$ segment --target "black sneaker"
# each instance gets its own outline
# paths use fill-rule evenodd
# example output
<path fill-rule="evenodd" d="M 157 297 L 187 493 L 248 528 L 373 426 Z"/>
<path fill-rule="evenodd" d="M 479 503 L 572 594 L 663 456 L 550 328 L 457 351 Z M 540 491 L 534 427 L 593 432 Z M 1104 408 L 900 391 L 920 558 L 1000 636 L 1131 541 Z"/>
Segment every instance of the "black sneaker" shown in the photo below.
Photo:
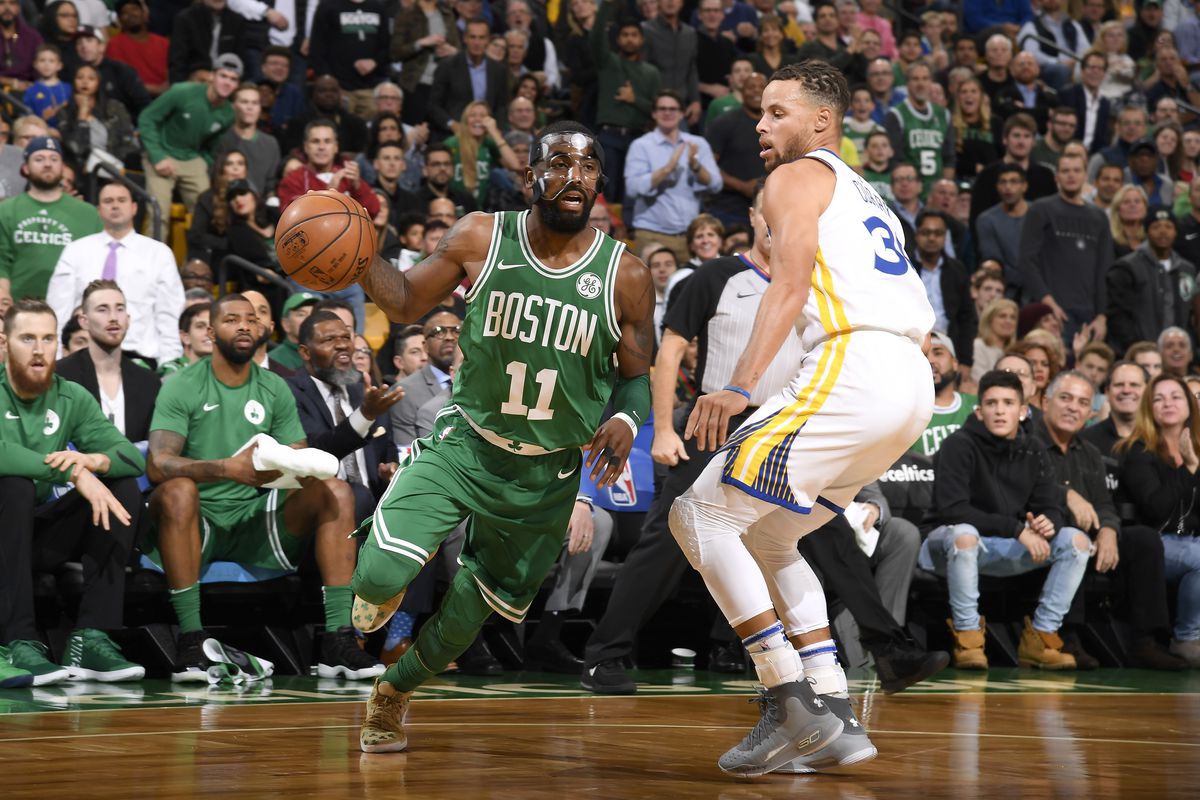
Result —
<path fill-rule="evenodd" d="M 628 695 L 635 694 L 637 690 L 636 685 L 628 675 L 620 661 L 616 659 L 610 659 L 602 661 L 583 670 L 580 682 L 582 687 L 594 693 L 608 695 Z"/>
<path fill-rule="evenodd" d="M 728 642 L 720 643 L 714 641 L 709 657 L 708 670 L 714 672 L 730 674 L 743 674 L 746 670 L 746 656 L 745 649 L 740 642 Z"/>
<path fill-rule="evenodd" d="M 498 676 L 503 674 L 503 666 L 493 655 L 480 634 L 462 655 L 456 659 L 459 674 L 478 676 Z"/>
<path fill-rule="evenodd" d="M 1061 652 L 1070 654 L 1075 658 L 1077 671 L 1090 671 L 1098 669 L 1100 665 L 1099 661 L 1084 649 L 1082 642 L 1077 632 L 1072 630 L 1067 632 L 1063 637 L 1064 645 Z"/>
<path fill-rule="evenodd" d="M 556 640 L 548 644 L 538 645 L 531 643 L 526 647 L 523 668 L 529 671 L 537 671 L 564 674 L 578 674 L 584 665 L 583 660 L 576 657 L 561 641 Z"/>
<path fill-rule="evenodd" d="M 176 643 L 176 657 L 171 676 L 172 682 L 200 682 L 207 683 L 208 678 L 207 670 L 211 663 L 204 653 L 203 648 L 204 641 L 209 638 L 209 634 L 203 630 L 180 633 Z"/>
<path fill-rule="evenodd" d="M 368 654 L 358 646 L 357 639 L 352 626 L 344 626 L 333 632 L 327 631 L 322 636 L 320 660 L 318 664 L 318 676 L 322 678 L 335 678 L 341 676 L 351 680 L 373 679 L 382 675 L 386 668 L 383 663 Z"/>
<path fill-rule="evenodd" d="M 875 659 L 875 668 L 880 679 L 883 691 L 890 694 L 899 692 L 932 676 L 948 666 L 950 659 L 949 654 L 943 651 L 924 651 L 913 645 L 894 644 L 879 653 L 873 654 Z"/>
<path fill-rule="evenodd" d="M 1127 654 L 1127 666 L 1148 669 L 1168 671 L 1180 671 L 1188 668 L 1187 662 L 1170 653 L 1166 648 L 1152 637 L 1148 636 L 1144 636 L 1136 638 Z"/>

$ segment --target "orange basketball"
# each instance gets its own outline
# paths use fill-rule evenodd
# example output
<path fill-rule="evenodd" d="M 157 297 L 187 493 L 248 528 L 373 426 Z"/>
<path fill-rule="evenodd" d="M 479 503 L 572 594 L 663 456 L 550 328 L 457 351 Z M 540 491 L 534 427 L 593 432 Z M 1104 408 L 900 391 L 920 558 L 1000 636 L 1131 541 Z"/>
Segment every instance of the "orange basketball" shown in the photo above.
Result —
<path fill-rule="evenodd" d="M 284 211 L 277 226 L 276 253 L 282 272 L 306 288 L 323 292 L 344 289 L 360 279 L 373 261 L 377 248 L 376 233 L 373 221 L 362 205 L 353 198 L 333 190 L 323 190 L 308 193 L 294 200 Z"/>

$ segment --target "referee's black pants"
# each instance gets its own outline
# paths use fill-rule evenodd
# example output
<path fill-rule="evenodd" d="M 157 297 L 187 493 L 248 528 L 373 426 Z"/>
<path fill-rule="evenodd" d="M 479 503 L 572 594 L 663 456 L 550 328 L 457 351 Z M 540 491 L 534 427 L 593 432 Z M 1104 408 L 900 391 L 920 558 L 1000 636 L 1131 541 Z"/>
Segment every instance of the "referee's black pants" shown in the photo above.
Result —
<path fill-rule="evenodd" d="M 669 515 L 673 502 L 694 484 L 715 453 L 699 450 L 692 439 L 683 441 L 689 459 L 670 468 L 659 493 L 646 516 L 640 537 L 627 556 L 619 572 L 605 612 L 587 643 L 584 655 L 585 664 L 589 667 L 605 660 L 625 658 L 632 653 L 638 632 L 675 590 L 690 564 L 669 529 Z M 735 639 L 724 618 L 719 615 L 714 630 L 722 634 L 713 638 Z M 731 419 L 728 431 L 732 434 L 757 408 L 752 408 Z"/>
<path fill-rule="evenodd" d="M 36 504 L 34 482 L 26 477 L 0 477 L 0 642 L 38 638 L 34 615 L 33 572 L 57 567 L 64 562 L 78 558 L 83 565 L 83 588 L 76 628 L 116 629 L 122 626 L 125 578 L 125 570 L 143 505 L 142 495 L 134 478 L 102 480 L 132 518 L 127 526 L 110 514 L 110 531 L 92 522 L 91 505 L 74 489 L 56 501 Z"/>
<path fill-rule="evenodd" d="M 831 601 L 840 600 L 855 619 L 860 631 L 860 640 L 864 648 L 876 655 L 891 645 L 907 643 L 909 637 L 882 601 L 866 554 L 858 547 L 854 532 L 843 516 L 837 515 L 824 525 L 801 539 L 799 545 L 800 552 L 821 578 L 827 597 Z"/>

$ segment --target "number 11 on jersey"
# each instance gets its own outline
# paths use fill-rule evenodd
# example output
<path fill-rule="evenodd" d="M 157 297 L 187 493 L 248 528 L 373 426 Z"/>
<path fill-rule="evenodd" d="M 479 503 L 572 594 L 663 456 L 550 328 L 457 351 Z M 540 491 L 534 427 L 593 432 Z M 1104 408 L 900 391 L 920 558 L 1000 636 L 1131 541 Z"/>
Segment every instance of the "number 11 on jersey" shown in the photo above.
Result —
<path fill-rule="evenodd" d="M 558 375 L 557 369 L 546 368 L 537 372 L 534 379 L 538 387 L 538 394 L 535 406 L 531 409 L 523 401 L 528 364 L 518 361 L 511 361 L 506 366 L 506 373 L 511 377 L 508 400 L 501 404 L 501 413 L 525 417 L 531 420 L 551 420 L 555 411 L 550 407 Z"/>

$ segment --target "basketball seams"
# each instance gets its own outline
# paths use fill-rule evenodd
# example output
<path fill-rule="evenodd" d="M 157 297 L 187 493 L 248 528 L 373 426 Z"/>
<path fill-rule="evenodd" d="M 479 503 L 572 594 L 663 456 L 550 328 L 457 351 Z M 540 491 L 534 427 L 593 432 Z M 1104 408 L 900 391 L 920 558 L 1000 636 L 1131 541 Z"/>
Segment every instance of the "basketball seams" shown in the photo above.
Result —
<path fill-rule="evenodd" d="M 284 264 L 297 260 L 292 258 L 279 257 L 281 271 L 290 278 L 307 274 L 310 282 L 318 282 L 317 272 L 334 277 L 334 272 L 318 268 L 315 273 L 311 268 L 325 256 L 333 245 L 340 242 L 342 246 L 339 255 L 350 258 L 349 264 L 342 262 L 340 271 L 332 283 L 318 287 L 310 286 L 308 281 L 297 281 L 318 291 L 337 291 L 356 282 L 370 265 L 366 265 L 360 270 L 357 265 L 362 257 L 372 257 L 379 247 L 375 241 L 374 222 L 363 207 L 354 199 L 332 190 L 323 190 L 319 196 L 308 195 L 297 198 L 297 202 L 303 202 L 307 197 L 317 201 L 324 210 L 304 217 L 293 223 L 276 239 L 277 244 L 283 243 L 299 229 L 316 220 L 333 216 L 345 216 L 341 230 L 334 234 L 321 231 L 319 239 L 328 239 L 319 250 L 289 271 Z M 348 251 L 347 242 L 342 242 L 342 236 L 358 234 L 354 251 Z M 354 230 L 354 218 L 358 218 L 359 229 Z M 365 237 L 373 238 L 364 246 Z M 283 251 L 277 246 L 277 252 Z"/>

